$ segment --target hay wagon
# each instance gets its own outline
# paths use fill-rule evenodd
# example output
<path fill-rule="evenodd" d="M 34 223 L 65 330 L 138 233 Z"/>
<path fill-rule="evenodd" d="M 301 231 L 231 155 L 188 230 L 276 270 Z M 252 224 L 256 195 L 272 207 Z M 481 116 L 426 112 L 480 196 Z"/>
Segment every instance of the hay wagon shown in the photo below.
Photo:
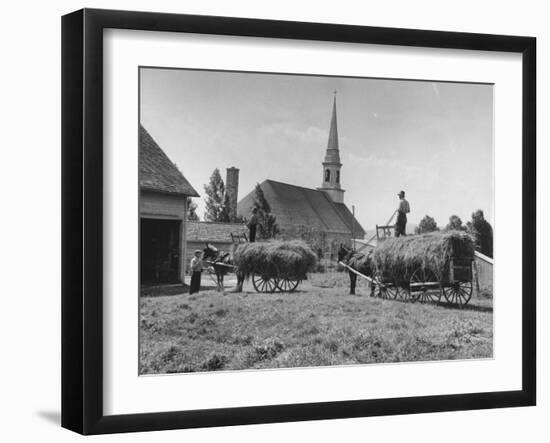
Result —
<path fill-rule="evenodd" d="M 473 258 L 458 258 L 454 257 L 449 259 L 443 272 L 439 275 L 432 271 L 419 266 L 413 271 L 408 280 L 397 280 L 376 271 L 371 281 L 373 288 L 373 294 L 377 292 L 379 296 L 385 298 L 417 301 L 424 302 L 435 301 L 439 302 L 443 296 L 448 303 L 464 306 L 470 301 L 473 291 Z"/>
<path fill-rule="evenodd" d="M 371 295 L 391 299 L 409 300 L 423 302 L 440 301 L 442 297 L 448 302 L 462 307 L 470 301 L 473 291 L 473 272 L 474 250 L 473 242 L 470 236 L 462 232 L 436 233 L 405 237 L 400 239 L 390 238 L 386 231 L 389 226 L 377 226 L 378 243 L 373 252 L 372 276 L 368 277 L 347 266 L 348 269 L 369 281 L 371 285 Z M 382 235 L 378 234 L 381 229 Z"/>
<path fill-rule="evenodd" d="M 235 264 L 241 273 L 252 279 L 252 283 L 255 290 L 262 293 L 285 292 L 289 293 L 296 291 L 302 281 L 306 279 L 307 273 L 315 269 L 317 259 L 310 247 L 302 241 L 292 240 L 290 241 L 272 241 L 252 243 L 243 243 L 235 250 Z"/>

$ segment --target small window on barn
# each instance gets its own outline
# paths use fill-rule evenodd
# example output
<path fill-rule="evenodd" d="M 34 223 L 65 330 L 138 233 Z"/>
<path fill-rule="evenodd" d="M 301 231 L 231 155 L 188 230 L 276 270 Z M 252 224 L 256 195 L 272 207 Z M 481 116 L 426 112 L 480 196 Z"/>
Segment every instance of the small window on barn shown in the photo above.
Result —
<path fill-rule="evenodd" d="M 340 171 L 336 171 L 336 183 L 339 184 L 340 182 Z"/>
<path fill-rule="evenodd" d="M 325 171 L 325 182 L 330 182 L 330 171 L 331 170 L 327 169 Z"/>

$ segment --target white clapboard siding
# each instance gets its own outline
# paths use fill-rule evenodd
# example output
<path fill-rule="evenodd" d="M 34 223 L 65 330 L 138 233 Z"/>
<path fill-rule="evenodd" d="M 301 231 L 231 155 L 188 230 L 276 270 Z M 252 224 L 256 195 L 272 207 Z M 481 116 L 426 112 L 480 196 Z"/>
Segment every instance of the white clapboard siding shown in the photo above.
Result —
<path fill-rule="evenodd" d="M 478 287 L 482 290 L 493 290 L 493 259 L 477 251 L 475 253 L 475 262 L 477 278 Z"/>

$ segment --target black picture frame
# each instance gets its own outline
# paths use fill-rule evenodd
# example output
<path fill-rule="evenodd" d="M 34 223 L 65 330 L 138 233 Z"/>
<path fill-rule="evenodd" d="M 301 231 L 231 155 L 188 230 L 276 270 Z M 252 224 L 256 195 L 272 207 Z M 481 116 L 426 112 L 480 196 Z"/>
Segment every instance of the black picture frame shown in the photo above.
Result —
<path fill-rule="evenodd" d="M 62 426 L 83 434 L 95 434 L 326 419 L 526 406 L 536 405 L 536 120 L 536 38 L 526 37 L 416 30 L 207 16 L 83 9 L 64 16 L 62 24 Z M 103 87 L 103 30 L 109 28 L 308 40 L 508 52 L 522 54 L 523 83 L 522 112 L 523 205 L 522 258 L 522 390 L 493 392 L 299 404 L 290 404 L 106 416 L 103 412 L 102 270 L 103 266 L 103 166 Z"/>

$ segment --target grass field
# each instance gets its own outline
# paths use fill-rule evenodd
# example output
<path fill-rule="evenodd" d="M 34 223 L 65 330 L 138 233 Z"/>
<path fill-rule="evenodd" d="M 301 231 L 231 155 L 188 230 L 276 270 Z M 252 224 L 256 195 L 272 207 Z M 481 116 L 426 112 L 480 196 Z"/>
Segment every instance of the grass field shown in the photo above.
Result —
<path fill-rule="evenodd" d="M 177 288 L 166 290 L 170 295 L 148 291 L 140 299 L 140 374 L 289 367 L 295 367 L 455 359 L 492 358 L 493 328 L 492 297 L 474 295 L 468 306 L 461 310 L 445 304 L 425 304 L 384 300 L 367 296 L 369 291 L 364 283 L 358 285 L 358 297 L 347 294 L 347 273 L 332 273 L 328 279 L 326 274 L 315 274 L 295 293 L 258 294 L 246 285 L 244 293 L 223 295 L 211 289 L 190 296 Z"/>

